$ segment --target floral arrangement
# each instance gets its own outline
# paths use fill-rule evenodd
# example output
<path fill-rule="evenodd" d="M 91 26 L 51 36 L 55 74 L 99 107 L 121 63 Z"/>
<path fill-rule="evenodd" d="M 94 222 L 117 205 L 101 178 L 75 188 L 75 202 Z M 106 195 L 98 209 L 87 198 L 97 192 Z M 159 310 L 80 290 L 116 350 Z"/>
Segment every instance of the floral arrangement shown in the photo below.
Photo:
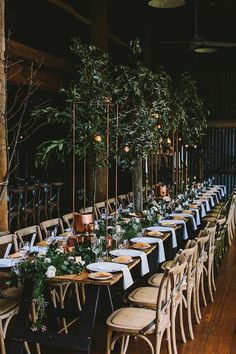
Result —
<path fill-rule="evenodd" d="M 33 290 L 32 299 L 36 305 L 37 311 L 37 318 L 35 323 L 33 323 L 32 328 L 33 330 L 46 329 L 46 327 L 42 326 L 45 316 L 46 302 L 44 294 L 45 285 L 48 280 L 56 276 L 68 274 L 80 274 L 81 272 L 82 266 L 79 262 L 75 262 L 73 254 L 69 252 L 64 254 L 62 249 L 56 249 L 54 245 L 50 245 L 47 251 L 39 253 L 33 257 L 29 257 L 23 261 L 18 263 L 12 271 L 15 278 L 22 280 L 25 278 L 32 278 L 33 284 Z"/>

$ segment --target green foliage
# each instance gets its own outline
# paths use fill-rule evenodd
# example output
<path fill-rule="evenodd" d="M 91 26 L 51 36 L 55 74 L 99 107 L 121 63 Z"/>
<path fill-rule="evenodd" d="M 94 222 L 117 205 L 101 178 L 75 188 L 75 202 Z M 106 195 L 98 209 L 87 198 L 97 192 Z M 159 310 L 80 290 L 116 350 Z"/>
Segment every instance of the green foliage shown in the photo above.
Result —
<path fill-rule="evenodd" d="M 71 253 L 64 254 L 59 250 L 55 250 L 54 246 L 50 246 L 45 254 L 39 254 L 34 257 L 30 257 L 24 261 L 17 264 L 16 269 L 13 270 L 13 276 L 21 280 L 25 278 L 32 278 L 33 284 L 33 293 L 32 298 L 36 304 L 37 312 L 37 320 L 33 325 L 33 329 L 37 330 L 41 328 L 45 315 L 46 301 L 44 295 L 45 283 L 49 280 L 47 279 L 57 275 L 72 274 L 80 274 L 82 267 L 80 263 L 75 263 Z"/>
<path fill-rule="evenodd" d="M 205 134 L 207 126 L 206 118 L 207 114 L 205 109 L 203 100 L 199 96 L 197 90 L 197 86 L 196 82 L 191 79 L 188 73 L 184 73 L 176 80 L 175 84 L 173 98 L 173 103 L 175 114 L 179 117 L 177 127 L 181 133 L 183 138 L 184 143 L 193 144 L 199 143 Z"/>
<path fill-rule="evenodd" d="M 77 74 L 68 87 L 61 90 L 62 98 L 65 108 L 61 110 L 57 107 L 47 107 L 33 112 L 34 117 L 50 125 L 62 127 L 64 134 L 60 138 L 43 142 L 38 148 L 36 159 L 37 166 L 47 166 L 50 159 L 55 158 L 65 162 L 65 155 L 72 153 L 72 116 L 71 107 L 73 102 L 78 102 L 76 109 L 76 154 L 81 160 L 85 153 L 94 156 L 94 168 L 96 169 L 105 165 L 106 134 L 106 114 L 104 102 L 106 98 L 110 98 L 113 104 L 118 103 L 119 107 L 119 130 L 116 129 L 116 119 L 114 109 L 110 105 L 110 163 L 113 156 L 118 155 L 120 166 L 132 172 L 140 160 L 149 154 L 156 153 L 161 138 L 166 139 L 175 129 L 181 131 L 184 143 L 195 144 L 202 138 L 206 130 L 206 113 L 202 99 L 199 98 L 195 82 L 191 80 L 187 73 L 182 74 L 174 83 L 162 67 L 155 73 L 143 64 L 141 60 L 141 47 L 138 40 L 130 41 L 130 65 L 113 67 L 108 54 L 91 45 L 82 44 L 78 39 L 74 39 L 70 49 L 78 56 L 79 66 Z M 94 137 L 98 132 L 101 137 L 101 142 L 96 142 Z M 117 152 L 115 144 L 116 137 L 118 137 L 119 147 Z M 124 151 L 125 146 L 129 146 L 129 152 Z M 156 128 L 159 123 L 162 128 Z"/>
<path fill-rule="evenodd" d="M 156 151 L 160 137 L 160 131 L 156 129 L 157 121 L 152 114 L 157 112 L 160 114 L 163 125 L 163 135 L 169 131 L 168 119 L 169 107 L 168 103 L 170 98 L 169 93 L 170 78 L 162 68 L 159 73 L 154 73 L 139 60 L 141 49 L 139 41 L 132 41 L 130 44 L 132 62 L 130 66 L 118 66 L 116 69 L 116 78 L 114 90 L 114 94 L 115 100 L 119 102 L 120 106 L 119 138 L 122 146 L 128 145 L 130 149 L 128 154 L 121 149 L 120 156 L 120 164 L 122 168 L 132 170 L 136 167 L 137 162 L 153 151 Z"/>

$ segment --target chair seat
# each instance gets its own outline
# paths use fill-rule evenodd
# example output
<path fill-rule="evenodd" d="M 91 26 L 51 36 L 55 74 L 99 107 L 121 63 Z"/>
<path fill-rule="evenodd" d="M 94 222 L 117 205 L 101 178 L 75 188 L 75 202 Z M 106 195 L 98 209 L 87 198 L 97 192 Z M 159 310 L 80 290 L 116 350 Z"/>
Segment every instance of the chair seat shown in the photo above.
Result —
<path fill-rule="evenodd" d="M 129 301 L 136 306 L 141 306 L 145 307 L 156 308 L 158 292 L 159 292 L 159 288 L 153 287 L 140 287 L 131 292 L 128 297 Z"/>
<path fill-rule="evenodd" d="M 22 287 L 20 286 L 18 287 L 13 287 L 7 288 L 1 291 L 1 292 L 3 296 L 3 297 L 14 300 L 18 300 L 20 298 L 22 291 Z"/>
<path fill-rule="evenodd" d="M 0 316 L 5 314 L 17 308 L 18 305 L 16 301 L 7 299 L 0 299 Z"/>
<path fill-rule="evenodd" d="M 164 270 L 166 269 L 164 268 L 171 267 L 173 264 L 173 260 L 170 260 L 163 262 L 161 266 L 161 269 Z"/>
<path fill-rule="evenodd" d="M 117 310 L 108 317 L 106 324 L 114 330 L 120 332 L 133 333 L 137 333 L 151 322 L 156 319 L 156 311 L 150 309 L 136 308 L 133 307 L 123 308 Z M 152 334 L 155 328 L 154 324 L 148 332 Z"/>
<path fill-rule="evenodd" d="M 155 274 L 148 279 L 148 284 L 155 287 L 159 287 L 164 273 L 157 273 Z"/>

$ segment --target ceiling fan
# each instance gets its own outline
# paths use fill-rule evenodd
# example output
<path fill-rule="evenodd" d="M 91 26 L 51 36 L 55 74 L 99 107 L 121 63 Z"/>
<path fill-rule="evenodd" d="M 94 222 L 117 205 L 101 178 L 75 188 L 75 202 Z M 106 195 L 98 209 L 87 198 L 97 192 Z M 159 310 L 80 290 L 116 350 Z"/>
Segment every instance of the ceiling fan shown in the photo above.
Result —
<path fill-rule="evenodd" d="M 208 40 L 203 37 L 199 36 L 198 31 L 198 0 L 195 0 L 194 16 L 195 20 L 194 21 L 194 33 L 193 37 L 191 41 L 158 41 L 158 43 L 163 44 L 189 44 L 188 50 L 197 52 L 202 53 L 217 52 L 219 47 L 225 48 L 229 48 L 236 47 L 236 42 L 228 42 L 220 41 Z"/>

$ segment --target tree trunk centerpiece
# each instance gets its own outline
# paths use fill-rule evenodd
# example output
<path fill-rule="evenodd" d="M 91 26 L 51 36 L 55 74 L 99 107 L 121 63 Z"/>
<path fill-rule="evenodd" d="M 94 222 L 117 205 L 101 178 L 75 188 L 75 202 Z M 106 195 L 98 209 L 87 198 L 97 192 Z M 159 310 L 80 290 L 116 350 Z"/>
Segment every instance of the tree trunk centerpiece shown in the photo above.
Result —
<path fill-rule="evenodd" d="M 133 202 L 134 210 L 137 212 L 142 212 L 143 210 L 143 182 L 142 163 L 142 159 L 139 159 L 139 160 L 136 166 L 133 171 L 132 179 L 133 197 Z"/>

